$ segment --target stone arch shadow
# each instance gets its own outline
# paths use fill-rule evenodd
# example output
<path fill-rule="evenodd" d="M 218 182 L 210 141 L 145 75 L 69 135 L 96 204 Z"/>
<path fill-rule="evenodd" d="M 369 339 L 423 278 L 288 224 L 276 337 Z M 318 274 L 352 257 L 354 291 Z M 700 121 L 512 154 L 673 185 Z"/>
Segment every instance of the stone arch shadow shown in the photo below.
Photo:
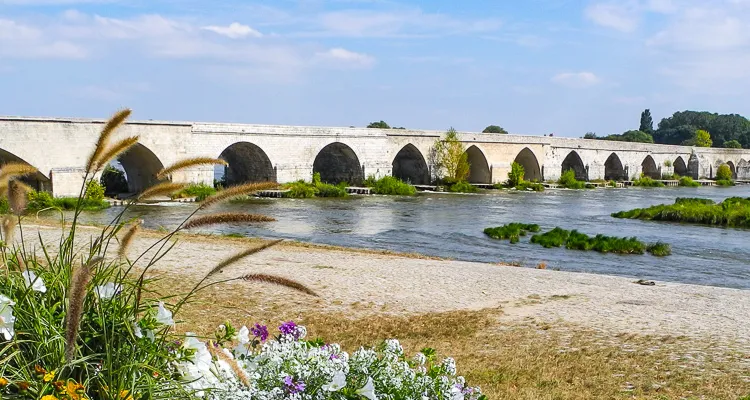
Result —
<path fill-rule="evenodd" d="M 730 168 L 732 175 L 732 179 L 737 179 L 737 170 L 735 164 L 731 161 L 727 161 L 726 163 Z"/>
<path fill-rule="evenodd" d="M 468 183 L 486 184 L 490 184 L 492 181 L 491 171 L 486 157 L 482 151 L 475 145 L 471 145 L 465 152 L 470 167 L 469 172 Z"/>
<path fill-rule="evenodd" d="M 673 163 L 673 167 L 674 173 L 680 176 L 688 176 L 689 173 L 687 164 L 685 162 L 682 156 L 678 156 L 674 161 Z"/>
<path fill-rule="evenodd" d="M 153 185 L 159 181 L 155 175 L 165 167 L 155 153 L 141 143 L 137 143 L 127 151 L 119 156 L 117 160 L 124 171 L 129 193 L 139 193 Z"/>
<path fill-rule="evenodd" d="M 392 175 L 402 181 L 417 185 L 425 185 L 430 183 L 430 171 L 426 161 L 422 153 L 412 144 L 407 144 L 397 153 L 392 163 Z"/>
<path fill-rule="evenodd" d="M 612 152 L 605 162 L 605 172 L 604 179 L 608 181 L 612 180 L 617 181 L 622 181 L 628 179 L 628 173 L 626 169 L 623 165 L 620 158 L 617 154 Z"/>
<path fill-rule="evenodd" d="M 319 173 L 322 182 L 337 184 L 344 182 L 353 185 L 360 185 L 364 179 L 364 167 L 361 165 L 358 157 L 352 148 L 345 144 L 340 142 L 334 142 L 323 147 L 317 154 L 313 163 L 313 173 Z"/>
<path fill-rule="evenodd" d="M 644 159 L 641 164 L 642 174 L 653 179 L 661 179 L 661 175 L 658 167 L 655 161 L 651 155 L 647 155 Z"/>
<path fill-rule="evenodd" d="M 569 170 L 573 170 L 575 174 L 576 180 L 584 181 L 588 181 L 588 170 L 584 164 L 579 154 L 575 151 L 571 151 L 565 158 L 562 163 L 561 173 L 563 174 Z"/>
<path fill-rule="evenodd" d="M 228 166 L 219 166 L 219 170 L 223 169 L 224 175 L 223 179 L 229 187 L 230 186 L 250 182 L 275 182 L 277 179 L 277 172 L 265 151 L 255 144 L 248 142 L 236 142 L 224 149 L 218 157 L 227 162 Z"/>
<path fill-rule="evenodd" d="M 52 189 L 51 184 L 51 180 L 41 172 L 38 172 L 32 175 L 20 178 L 20 180 L 38 191 L 49 191 Z M 6 150 L 0 148 L 0 168 L 6 164 L 11 162 L 32 165 L 20 157 Z"/>
<path fill-rule="evenodd" d="M 520 164 L 524 169 L 524 179 L 530 181 L 542 181 L 543 177 L 540 165 L 536 156 L 530 148 L 526 147 L 519 152 L 514 161 L 516 163 Z"/>

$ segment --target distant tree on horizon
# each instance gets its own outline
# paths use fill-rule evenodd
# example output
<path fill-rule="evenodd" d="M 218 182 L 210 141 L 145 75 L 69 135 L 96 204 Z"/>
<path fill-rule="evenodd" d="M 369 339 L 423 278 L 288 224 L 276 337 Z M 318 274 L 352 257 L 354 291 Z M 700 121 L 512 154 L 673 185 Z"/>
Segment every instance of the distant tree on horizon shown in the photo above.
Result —
<path fill-rule="evenodd" d="M 714 147 L 724 147 L 724 143 L 734 140 L 740 143 L 743 148 L 750 148 L 750 120 L 738 114 L 720 114 L 707 112 L 687 111 L 675 112 L 672 116 L 662 119 L 653 135 L 655 142 L 662 144 L 681 144 L 693 139 L 696 130 L 709 131 Z"/>
<path fill-rule="evenodd" d="M 650 109 L 645 109 L 641 115 L 639 131 L 644 132 L 652 136 L 654 132 L 653 124 L 653 120 L 651 114 Z"/>
<path fill-rule="evenodd" d="M 504 134 L 508 134 L 508 132 L 503 128 L 497 125 L 489 125 L 481 132 L 484 133 L 489 133 Z"/>
<path fill-rule="evenodd" d="M 742 146 L 740 142 L 736 140 L 730 140 L 725 142 L 724 141 L 723 147 L 726 148 L 738 149 L 742 149 Z"/>
<path fill-rule="evenodd" d="M 371 122 L 367 127 L 367 128 L 386 129 L 391 129 L 391 128 L 385 121 L 381 120 L 377 122 Z"/>
<path fill-rule="evenodd" d="M 596 139 L 598 138 L 596 133 L 592 132 L 587 132 L 583 137 L 583 139 Z"/>
<path fill-rule="evenodd" d="M 645 132 L 638 130 L 631 130 L 621 134 L 614 134 L 602 137 L 597 137 L 597 139 L 604 140 L 631 142 L 650 143 L 654 143 L 653 137 L 649 134 Z"/>

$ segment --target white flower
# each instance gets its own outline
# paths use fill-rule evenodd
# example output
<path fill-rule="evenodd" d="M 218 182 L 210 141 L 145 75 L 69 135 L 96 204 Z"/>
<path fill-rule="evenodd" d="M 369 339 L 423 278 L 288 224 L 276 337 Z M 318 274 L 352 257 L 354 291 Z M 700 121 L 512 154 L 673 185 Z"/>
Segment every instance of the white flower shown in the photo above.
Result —
<path fill-rule="evenodd" d="M 182 346 L 183 348 L 195 350 L 195 352 L 191 359 L 196 366 L 203 371 L 209 371 L 211 367 L 212 357 L 208 350 L 206 344 L 197 339 L 193 333 L 188 332 Z"/>
<path fill-rule="evenodd" d="M 133 325 L 134 334 L 136 338 L 143 338 L 143 334 L 141 329 L 139 325 L 138 324 L 134 322 Z"/>
<path fill-rule="evenodd" d="M 417 364 L 418 365 L 423 365 L 425 364 L 427 359 L 425 355 L 426 354 L 424 354 L 420 352 L 415 355 L 413 359 Z"/>
<path fill-rule="evenodd" d="M 156 321 L 161 324 L 170 326 L 176 324 L 172 318 L 172 312 L 166 309 L 163 302 L 159 302 L 158 309 L 156 316 Z"/>
<path fill-rule="evenodd" d="M 371 377 L 368 377 L 368 380 L 364 387 L 361 388 L 356 391 L 356 394 L 363 396 L 370 400 L 377 400 L 377 397 L 375 393 L 374 383 Z"/>
<path fill-rule="evenodd" d="M 47 289 L 42 279 L 37 277 L 34 272 L 28 270 L 23 272 L 22 271 L 22 275 L 26 284 L 26 286 L 30 286 L 33 290 L 38 292 L 45 293 Z"/>
<path fill-rule="evenodd" d="M 110 282 L 103 285 L 98 286 L 94 289 L 97 295 L 101 299 L 106 299 L 104 300 L 110 299 L 120 292 L 122 289 L 122 285 L 116 284 Z"/>
<path fill-rule="evenodd" d="M 334 392 L 340 390 L 346 386 L 346 374 L 342 371 L 336 371 L 331 381 L 327 384 L 323 385 L 322 389 L 328 391 Z"/>
<path fill-rule="evenodd" d="M 447 374 L 452 376 L 456 374 L 457 372 L 456 364 L 454 359 L 449 357 L 443 360 L 442 365 L 445 370 Z"/>
<path fill-rule="evenodd" d="M 145 333 L 147 338 L 153 343 L 154 341 L 155 343 L 155 335 L 153 330 L 147 329 Z"/>
<path fill-rule="evenodd" d="M 451 400 L 464 400 L 464 395 L 462 392 L 462 390 L 457 387 L 454 386 L 451 390 Z"/>
<path fill-rule="evenodd" d="M 13 309 L 12 306 L 16 304 L 9 298 L 1 294 L 0 295 L 0 333 L 4 336 L 5 340 L 11 340 L 15 335 L 14 324 L 16 319 L 12 313 Z"/>
<path fill-rule="evenodd" d="M 250 341 L 249 334 L 249 329 L 245 326 L 243 326 L 234 338 L 238 343 L 234 350 L 236 355 L 241 355 L 248 356 L 250 352 L 249 345 Z"/>

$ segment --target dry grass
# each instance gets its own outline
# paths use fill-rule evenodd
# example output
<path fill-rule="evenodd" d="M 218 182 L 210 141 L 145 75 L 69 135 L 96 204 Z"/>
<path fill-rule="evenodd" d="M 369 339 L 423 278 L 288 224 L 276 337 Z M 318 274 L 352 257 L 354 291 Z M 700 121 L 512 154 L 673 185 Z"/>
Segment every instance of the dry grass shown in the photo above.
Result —
<path fill-rule="evenodd" d="M 264 322 L 272 327 L 290 318 L 307 326 L 311 337 L 321 337 L 330 342 L 338 342 L 351 352 L 360 346 L 376 345 L 385 338 L 398 337 L 410 355 L 426 346 L 435 348 L 441 356 L 454 356 L 460 371 L 470 383 L 480 385 L 490 399 L 552 400 L 559 399 L 735 399 L 750 392 L 747 354 L 737 354 L 711 343 L 691 341 L 683 338 L 630 335 L 611 335 L 566 324 L 511 323 L 504 320 L 500 309 L 492 309 L 409 315 L 394 315 L 370 308 L 355 307 L 338 310 L 324 299 L 301 296 L 291 292 L 286 296 L 275 298 L 262 286 L 235 283 L 215 286 L 200 294 L 182 310 L 180 330 L 189 330 L 211 337 L 215 327 L 229 319 L 236 325 Z M 169 276 L 154 285 L 158 293 L 167 294 L 186 289 L 190 284 Z M 176 281 L 186 286 L 175 287 Z"/>

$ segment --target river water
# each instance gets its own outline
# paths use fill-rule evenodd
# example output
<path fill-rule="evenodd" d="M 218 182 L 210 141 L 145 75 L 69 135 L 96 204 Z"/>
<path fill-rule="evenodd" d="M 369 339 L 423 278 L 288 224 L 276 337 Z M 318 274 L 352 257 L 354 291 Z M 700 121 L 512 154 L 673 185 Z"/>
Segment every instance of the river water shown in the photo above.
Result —
<path fill-rule="evenodd" d="M 645 221 L 616 219 L 609 216 L 613 212 L 665 203 L 673 203 L 676 197 L 703 197 L 719 201 L 732 196 L 750 197 L 750 185 L 731 188 L 700 187 L 696 188 L 565 190 L 551 190 L 541 193 L 492 191 L 475 195 L 422 193 L 413 197 L 364 196 L 347 199 L 258 199 L 221 206 L 214 211 L 262 213 L 276 218 L 277 222 L 254 226 L 221 226 L 207 231 L 221 234 L 238 233 L 249 236 L 296 239 L 302 241 L 342 246 L 418 253 L 469 261 L 518 263 L 532 267 L 543 262 L 550 268 L 697 284 L 750 289 L 750 230 Z M 537 223 L 544 231 L 558 226 L 592 235 L 635 236 L 648 243 L 660 240 L 672 244 L 673 255 L 662 258 L 647 255 L 618 255 L 545 248 L 531 244 L 524 238 L 517 244 L 489 239 L 482 233 L 485 227 L 502 225 L 511 222 Z M 133 207 L 126 217 L 143 217 L 147 228 L 172 228 L 196 208 L 195 204 L 171 203 Z M 84 222 L 107 223 L 122 208 L 114 207 L 102 212 L 84 214 Z"/>

